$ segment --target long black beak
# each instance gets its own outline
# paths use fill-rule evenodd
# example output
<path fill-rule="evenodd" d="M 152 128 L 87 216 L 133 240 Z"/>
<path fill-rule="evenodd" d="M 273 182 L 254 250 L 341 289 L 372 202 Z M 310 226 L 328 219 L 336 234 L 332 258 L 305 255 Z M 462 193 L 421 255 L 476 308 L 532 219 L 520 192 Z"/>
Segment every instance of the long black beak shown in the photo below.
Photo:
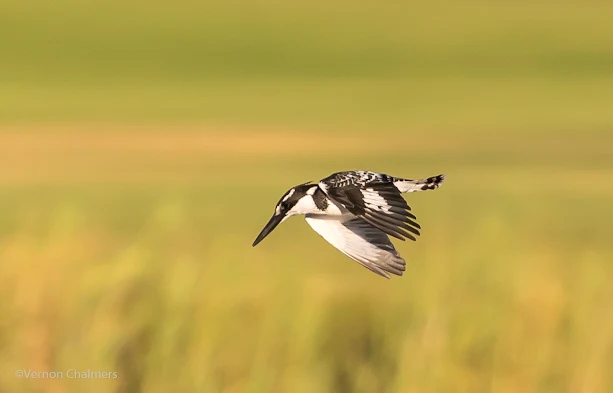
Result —
<path fill-rule="evenodd" d="M 254 247 L 260 242 L 270 233 L 271 233 L 282 220 L 284 216 L 280 214 L 278 215 L 273 215 L 266 225 L 254 241 L 252 246 Z"/>

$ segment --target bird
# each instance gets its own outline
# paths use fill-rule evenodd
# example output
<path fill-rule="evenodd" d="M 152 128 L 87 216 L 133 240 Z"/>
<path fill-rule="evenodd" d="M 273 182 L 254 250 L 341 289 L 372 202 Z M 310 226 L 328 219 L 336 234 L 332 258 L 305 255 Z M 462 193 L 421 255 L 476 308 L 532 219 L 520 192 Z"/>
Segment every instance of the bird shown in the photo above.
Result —
<path fill-rule="evenodd" d="M 281 223 L 294 215 L 302 215 L 313 230 L 345 255 L 377 275 L 390 279 L 390 274 L 401 277 L 406 269 L 406 262 L 400 255 L 389 237 L 401 240 L 409 239 L 415 241 L 420 234 L 421 227 L 416 221 L 416 216 L 410 212 L 411 208 L 400 194 L 438 189 L 446 178 L 444 174 L 416 180 L 396 177 L 372 171 L 354 170 L 334 173 L 316 183 L 311 181 L 294 186 L 286 192 L 277 203 L 272 216 L 251 245 L 255 247 Z"/>

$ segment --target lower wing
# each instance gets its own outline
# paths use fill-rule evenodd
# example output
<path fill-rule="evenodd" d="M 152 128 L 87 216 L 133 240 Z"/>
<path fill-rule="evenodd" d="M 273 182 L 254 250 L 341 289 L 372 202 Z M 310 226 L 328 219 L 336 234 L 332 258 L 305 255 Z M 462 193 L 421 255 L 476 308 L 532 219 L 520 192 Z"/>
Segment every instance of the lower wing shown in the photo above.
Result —
<path fill-rule="evenodd" d="M 357 217 L 342 222 L 338 218 L 307 216 L 306 221 L 315 231 L 333 246 L 374 273 L 389 279 L 391 274 L 402 276 L 406 266 L 406 262 L 395 249 L 388 236 L 362 219 Z"/>

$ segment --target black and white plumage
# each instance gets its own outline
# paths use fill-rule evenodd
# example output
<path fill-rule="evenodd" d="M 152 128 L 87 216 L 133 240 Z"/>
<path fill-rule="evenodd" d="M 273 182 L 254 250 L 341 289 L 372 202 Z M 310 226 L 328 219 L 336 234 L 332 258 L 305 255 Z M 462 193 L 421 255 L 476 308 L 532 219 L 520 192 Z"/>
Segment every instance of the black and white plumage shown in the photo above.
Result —
<path fill-rule="evenodd" d="M 309 182 L 296 186 L 287 191 L 277 204 L 273 216 L 255 240 L 253 246 L 262 241 L 277 225 L 293 215 L 304 215 L 307 222 L 318 234 L 343 253 L 373 272 L 389 279 L 391 274 L 401 276 L 406 268 L 406 263 L 396 250 L 389 237 L 391 236 L 400 240 L 410 239 L 415 241 L 421 228 L 407 203 L 401 194 L 435 189 L 441 186 L 446 176 L 440 175 L 418 180 L 406 179 L 369 171 L 347 171 L 335 173 L 321 180 L 316 185 Z"/>

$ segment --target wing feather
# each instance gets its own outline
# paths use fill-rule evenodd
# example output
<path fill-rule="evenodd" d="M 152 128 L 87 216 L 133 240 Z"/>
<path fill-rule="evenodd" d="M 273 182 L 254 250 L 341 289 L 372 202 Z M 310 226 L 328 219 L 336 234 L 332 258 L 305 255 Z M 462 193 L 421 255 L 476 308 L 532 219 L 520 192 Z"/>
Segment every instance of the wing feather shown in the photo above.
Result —
<path fill-rule="evenodd" d="M 320 182 L 320 188 L 333 200 L 341 204 L 353 214 L 363 219 L 370 224 L 383 232 L 400 240 L 410 239 L 415 241 L 421 227 L 416 221 L 416 216 L 408 211 L 412 210 L 392 182 L 377 178 L 367 183 L 361 183 L 357 182 L 352 184 L 345 182 L 340 186 L 336 183 L 325 179 Z"/>
<path fill-rule="evenodd" d="M 371 271 L 379 275 L 389 279 L 391 274 L 402 276 L 406 268 L 406 262 L 398 253 L 387 235 L 359 217 L 344 221 L 323 216 L 307 216 L 306 221 L 316 232 L 332 245 L 346 255 Z"/>

